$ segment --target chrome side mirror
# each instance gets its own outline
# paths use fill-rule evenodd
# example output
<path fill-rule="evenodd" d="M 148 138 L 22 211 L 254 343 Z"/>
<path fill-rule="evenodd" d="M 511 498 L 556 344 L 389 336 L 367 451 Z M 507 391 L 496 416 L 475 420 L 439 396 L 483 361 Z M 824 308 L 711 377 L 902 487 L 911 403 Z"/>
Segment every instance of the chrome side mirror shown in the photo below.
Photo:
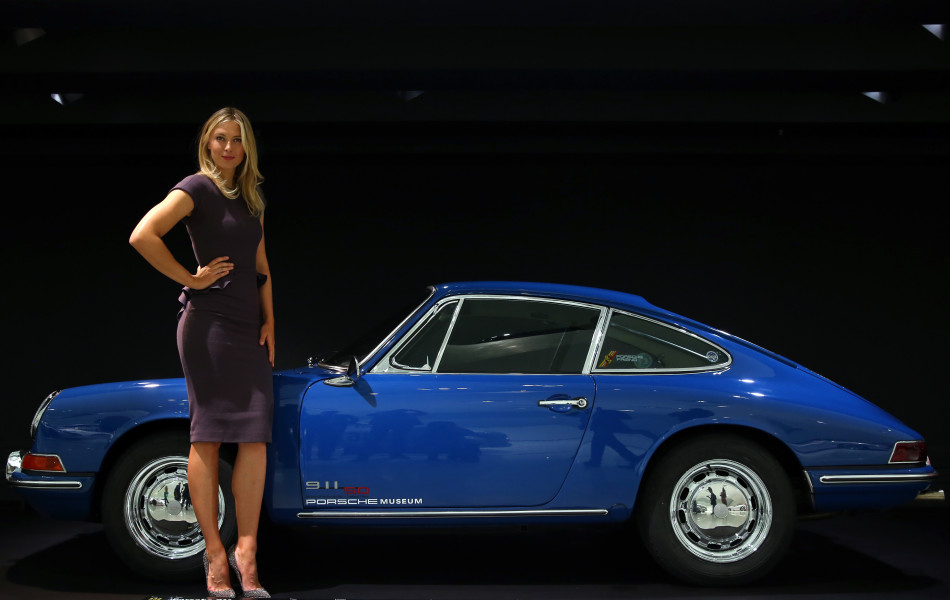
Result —
<path fill-rule="evenodd" d="M 355 356 L 350 359 L 345 375 L 325 380 L 324 379 L 324 384 L 336 387 L 348 387 L 354 385 L 361 375 L 358 361 Z"/>

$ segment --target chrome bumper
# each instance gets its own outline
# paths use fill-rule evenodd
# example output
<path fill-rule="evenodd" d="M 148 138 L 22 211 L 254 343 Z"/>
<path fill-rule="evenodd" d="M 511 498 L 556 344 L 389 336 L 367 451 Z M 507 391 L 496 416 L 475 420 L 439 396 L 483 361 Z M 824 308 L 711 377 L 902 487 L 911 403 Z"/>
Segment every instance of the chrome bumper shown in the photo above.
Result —
<path fill-rule="evenodd" d="M 37 480 L 19 478 L 22 474 L 21 465 L 23 456 L 26 451 L 14 451 L 9 455 L 6 463 L 5 476 L 6 480 L 11 486 L 24 488 L 39 489 L 55 489 L 59 490 L 68 489 L 80 489 L 84 486 L 81 481 L 53 478 Z"/>
<path fill-rule="evenodd" d="M 818 478 L 821 484 L 875 484 L 929 482 L 933 481 L 938 477 L 936 472 L 921 474 L 901 473 L 867 474 L 823 475 Z"/>
<path fill-rule="evenodd" d="M 13 474 L 21 472 L 20 468 L 22 460 L 23 451 L 13 451 L 8 457 L 6 465 L 5 476 L 7 481 L 12 483 Z"/>

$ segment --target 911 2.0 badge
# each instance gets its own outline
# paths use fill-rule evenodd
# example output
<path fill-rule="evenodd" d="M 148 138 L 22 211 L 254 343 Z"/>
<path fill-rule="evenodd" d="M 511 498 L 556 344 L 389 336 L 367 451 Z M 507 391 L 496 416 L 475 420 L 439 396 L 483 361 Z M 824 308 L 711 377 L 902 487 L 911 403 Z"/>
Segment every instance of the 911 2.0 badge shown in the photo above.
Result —
<path fill-rule="evenodd" d="M 305 506 L 408 506 L 413 505 L 420 506 L 424 504 L 423 498 L 386 498 L 372 497 L 368 486 L 341 486 L 338 481 L 307 481 L 305 484 L 307 497 L 305 501 Z"/>

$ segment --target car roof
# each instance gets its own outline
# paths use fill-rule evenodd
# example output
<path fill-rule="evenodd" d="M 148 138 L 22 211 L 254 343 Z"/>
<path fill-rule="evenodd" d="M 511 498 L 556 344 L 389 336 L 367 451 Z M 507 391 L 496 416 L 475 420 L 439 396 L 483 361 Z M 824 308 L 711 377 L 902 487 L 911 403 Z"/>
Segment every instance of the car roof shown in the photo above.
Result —
<path fill-rule="evenodd" d="M 637 295 L 598 288 L 563 284 L 516 281 L 471 281 L 446 283 L 434 286 L 439 297 L 468 294 L 485 294 L 528 295 L 546 297 L 553 297 L 620 307 L 634 308 L 672 316 L 677 316 L 651 304 L 642 297 Z"/>

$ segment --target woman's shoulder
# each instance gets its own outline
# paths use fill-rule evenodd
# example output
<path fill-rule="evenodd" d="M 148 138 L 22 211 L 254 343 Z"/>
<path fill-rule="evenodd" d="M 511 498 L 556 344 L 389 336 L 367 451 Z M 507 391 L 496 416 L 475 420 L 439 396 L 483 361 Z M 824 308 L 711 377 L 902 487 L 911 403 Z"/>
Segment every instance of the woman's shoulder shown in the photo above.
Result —
<path fill-rule="evenodd" d="M 193 197 L 198 193 L 206 192 L 215 190 L 216 186 L 212 180 L 205 174 L 198 172 L 185 177 L 171 189 L 181 189 Z"/>

